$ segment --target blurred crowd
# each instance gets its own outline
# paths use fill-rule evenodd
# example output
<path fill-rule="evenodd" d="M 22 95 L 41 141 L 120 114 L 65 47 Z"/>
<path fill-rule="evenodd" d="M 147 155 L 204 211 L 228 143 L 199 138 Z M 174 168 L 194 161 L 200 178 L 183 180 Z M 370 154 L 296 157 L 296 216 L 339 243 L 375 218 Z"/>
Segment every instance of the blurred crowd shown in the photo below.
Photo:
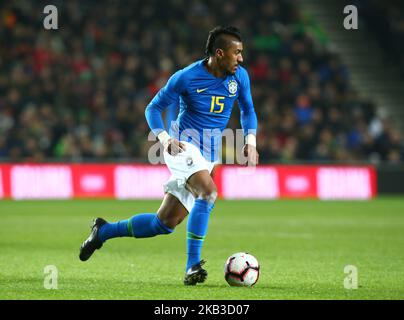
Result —
<path fill-rule="evenodd" d="M 403 159 L 402 139 L 399 132 L 392 127 L 390 121 L 379 117 L 376 106 L 361 97 L 350 85 L 350 73 L 337 56 L 328 53 L 298 9 L 295 0 L 251 1 L 186 0 L 148 1 L 104 1 L 86 0 L 52 1 L 59 11 L 59 30 L 44 30 L 42 23 L 45 16 L 43 9 L 47 3 L 42 1 L 22 0 L 0 4 L 0 159 L 11 161 L 125 161 L 130 160 L 147 161 L 147 154 L 151 143 L 147 139 L 150 131 L 144 118 L 144 109 L 173 72 L 203 57 L 207 34 L 216 25 L 234 25 L 241 29 L 244 41 L 244 64 L 251 76 L 253 99 L 259 121 L 258 148 L 262 162 L 331 161 L 381 161 L 398 162 Z M 236 106 L 230 124 L 234 128 L 239 128 L 239 112 Z"/>

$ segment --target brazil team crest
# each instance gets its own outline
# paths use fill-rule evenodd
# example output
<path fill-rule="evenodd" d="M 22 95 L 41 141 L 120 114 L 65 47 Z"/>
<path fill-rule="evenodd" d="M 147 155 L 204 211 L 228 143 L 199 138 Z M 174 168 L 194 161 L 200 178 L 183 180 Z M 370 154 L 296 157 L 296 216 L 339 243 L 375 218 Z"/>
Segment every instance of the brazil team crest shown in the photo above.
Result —
<path fill-rule="evenodd" d="M 238 87 L 237 82 L 234 80 L 230 80 L 232 81 L 229 81 L 228 85 L 228 89 L 231 95 L 232 93 L 232 95 L 236 94 Z"/>
<path fill-rule="evenodd" d="M 187 166 L 189 167 L 193 166 L 193 161 L 192 157 L 187 157 L 186 162 Z"/>

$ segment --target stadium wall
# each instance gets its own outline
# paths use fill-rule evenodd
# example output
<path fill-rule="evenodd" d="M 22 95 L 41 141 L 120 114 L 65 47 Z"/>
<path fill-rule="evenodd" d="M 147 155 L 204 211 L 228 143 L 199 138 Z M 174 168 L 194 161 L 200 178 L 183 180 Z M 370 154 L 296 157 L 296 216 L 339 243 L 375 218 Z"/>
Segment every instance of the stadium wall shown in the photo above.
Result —
<path fill-rule="evenodd" d="M 120 164 L 5 164 L 0 166 L 0 198 L 21 200 L 26 199 L 57 199 L 90 198 L 141 199 L 161 199 L 163 195 L 163 184 L 168 180 L 170 173 L 164 165 Z M 376 197 L 377 193 L 377 178 L 376 169 L 372 166 L 277 166 L 263 165 L 255 168 L 236 166 L 223 165 L 215 168 L 214 179 L 218 187 L 219 197 L 225 199 L 268 199 L 291 198 L 311 198 L 324 200 L 341 199 L 364 200 Z"/>
<path fill-rule="evenodd" d="M 396 164 L 392 165 L 385 165 L 377 167 L 378 183 L 378 194 L 386 194 L 390 195 L 397 194 L 404 195 L 404 165 L 400 164 Z"/>

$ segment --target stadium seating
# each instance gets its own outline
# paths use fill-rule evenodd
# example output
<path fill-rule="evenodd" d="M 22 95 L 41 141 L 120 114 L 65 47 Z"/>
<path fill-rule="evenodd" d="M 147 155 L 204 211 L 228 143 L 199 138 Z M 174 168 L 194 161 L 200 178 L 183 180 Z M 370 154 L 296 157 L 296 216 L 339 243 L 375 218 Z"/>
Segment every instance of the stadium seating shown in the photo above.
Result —
<path fill-rule="evenodd" d="M 401 134 L 386 120 L 377 118 L 375 105 L 360 98 L 350 84 L 350 73 L 338 57 L 315 45 L 319 40 L 309 34 L 294 1 L 277 1 L 265 2 L 256 0 L 223 2 L 215 0 L 203 1 L 80 1 L 56 2 L 60 16 L 60 30 L 46 31 L 42 26 L 44 1 L 39 1 L 34 5 L 28 0 L 0 4 L 0 72 L 0 158 L 7 161 L 105 161 L 114 160 L 147 161 L 147 152 L 151 142 L 147 141 L 149 130 L 143 114 L 146 105 L 173 72 L 203 57 L 207 33 L 215 25 L 234 24 L 243 32 L 245 65 L 251 76 L 253 97 L 259 120 L 258 144 L 262 162 L 341 162 L 379 160 L 396 162 L 404 159 Z M 230 122 L 230 127 L 239 128 L 237 107 Z"/>

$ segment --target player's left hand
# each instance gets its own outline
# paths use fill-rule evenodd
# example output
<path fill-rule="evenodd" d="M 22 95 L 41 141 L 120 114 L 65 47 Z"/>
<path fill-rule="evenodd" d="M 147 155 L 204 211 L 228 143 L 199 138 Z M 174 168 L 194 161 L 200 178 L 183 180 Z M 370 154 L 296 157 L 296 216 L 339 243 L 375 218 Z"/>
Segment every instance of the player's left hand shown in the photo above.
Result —
<path fill-rule="evenodd" d="M 247 158 L 247 165 L 250 166 L 255 166 L 258 164 L 259 160 L 259 155 L 255 146 L 249 144 L 245 144 L 243 148 L 243 153 Z"/>

